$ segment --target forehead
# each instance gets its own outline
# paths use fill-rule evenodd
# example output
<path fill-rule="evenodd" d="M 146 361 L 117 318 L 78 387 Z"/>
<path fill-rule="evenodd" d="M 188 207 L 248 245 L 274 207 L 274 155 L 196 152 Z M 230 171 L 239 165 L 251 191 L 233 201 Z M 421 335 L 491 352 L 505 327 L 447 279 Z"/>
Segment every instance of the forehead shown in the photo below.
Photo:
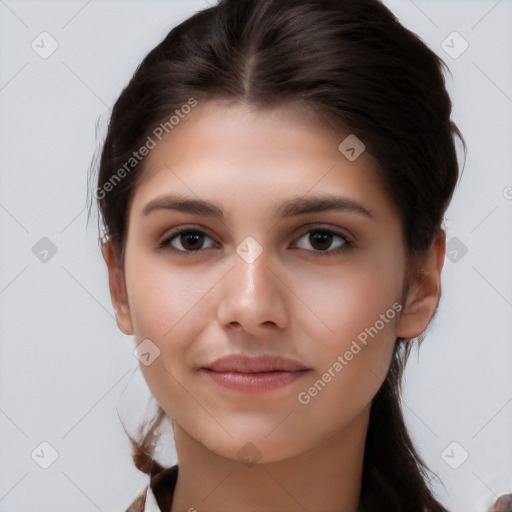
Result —
<path fill-rule="evenodd" d="M 378 175 L 376 160 L 366 151 L 352 161 L 340 152 L 339 146 L 350 134 L 336 129 L 307 105 L 291 102 L 267 109 L 256 108 L 231 100 L 210 100 L 201 102 L 151 150 L 144 163 L 144 168 L 131 205 L 140 209 L 145 201 L 166 191 L 206 197 L 213 194 L 231 201 L 247 201 L 262 196 L 270 200 L 279 196 L 312 192 L 324 192 L 339 188 L 356 196 L 366 195 L 368 200 L 375 201 L 379 198 L 393 208 Z"/>

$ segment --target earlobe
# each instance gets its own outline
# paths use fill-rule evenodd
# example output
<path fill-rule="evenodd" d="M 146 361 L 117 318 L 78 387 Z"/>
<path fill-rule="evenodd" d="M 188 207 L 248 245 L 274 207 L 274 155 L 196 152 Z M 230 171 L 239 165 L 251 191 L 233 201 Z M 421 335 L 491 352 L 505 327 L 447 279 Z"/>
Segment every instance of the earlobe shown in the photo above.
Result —
<path fill-rule="evenodd" d="M 413 338 L 419 335 L 425 331 L 438 306 L 441 295 L 441 271 L 443 267 L 445 255 L 445 245 L 446 235 L 444 230 L 440 230 L 430 248 L 425 255 L 416 271 L 405 300 L 399 321 L 397 325 L 397 336 L 404 338 Z"/>
<path fill-rule="evenodd" d="M 133 327 L 127 297 L 123 272 L 121 266 L 117 260 L 116 254 L 112 245 L 109 241 L 102 246 L 102 253 L 108 269 L 109 282 L 109 286 L 112 304 L 114 308 L 116 317 L 116 321 L 119 328 L 124 334 L 133 335 Z"/>

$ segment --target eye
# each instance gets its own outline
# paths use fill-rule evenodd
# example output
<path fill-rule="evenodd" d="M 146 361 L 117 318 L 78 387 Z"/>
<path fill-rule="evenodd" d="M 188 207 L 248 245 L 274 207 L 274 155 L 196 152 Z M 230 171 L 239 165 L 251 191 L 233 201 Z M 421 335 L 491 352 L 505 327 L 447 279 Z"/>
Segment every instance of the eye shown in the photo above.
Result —
<path fill-rule="evenodd" d="M 319 255 L 332 255 L 347 251 L 351 249 L 353 245 L 346 235 L 324 228 L 317 228 L 304 233 L 298 240 L 298 244 L 292 248 L 304 249 Z M 186 255 L 198 253 L 203 249 L 218 247 L 218 244 L 202 230 L 189 227 L 183 227 L 177 229 L 169 234 L 160 242 L 158 247 L 162 249 L 171 246 L 173 249 Z M 204 245 L 208 239 L 211 245 L 205 247 Z M 313 250 L 307 247 L 308 243 Z M 303 239 L 302 246 L 300 245 Z"/>
<path fill-rule="evenodd" d="M 209 247 L 215 247 L 215 242 L 201 230 L 189 228 L 181 228 L 171 233 L 159 243 L 159 248 L 164 248 L 170 245 L 179 252 L 197 252 L 204 247 L 202 247 L 206 239 L 212 240 L 213 244 Z"/>
<path fill-rule="evenodd" d="M 315 253 L 319 253 L 321 255 L 328 255 L 337 254 L 348 250 L 353 247 L 353 245 L 346 235 L 324 228 L 318 228 L 308 231 L 299 238 L 299 242 L 303 240 L 313 248 Z M 309 250 L 308 247 L 300 247 L 298 248 Z M 333 247 L 333 243 L 337 238 L 338 240 Z"/>

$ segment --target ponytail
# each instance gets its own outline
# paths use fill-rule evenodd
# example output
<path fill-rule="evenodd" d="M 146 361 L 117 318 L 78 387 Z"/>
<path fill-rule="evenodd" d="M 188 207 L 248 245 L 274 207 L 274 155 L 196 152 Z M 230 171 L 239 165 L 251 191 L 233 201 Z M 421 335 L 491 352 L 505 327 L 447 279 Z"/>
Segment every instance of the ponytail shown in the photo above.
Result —
<path fill-rule="evenodd" d="M 373 400 L 367 434 L 364 459 L 361 495 L 361 504 L 364 511 L 423 512 L 448 512 L 434 497 L 426 483 L 429 479 L 429 469 L 415 448 L 407 430 L 401 406 L 400 390 L 402 374 L 412 346 L 409 339 L 397 338 L 391 364 L 384 382 Z"/>

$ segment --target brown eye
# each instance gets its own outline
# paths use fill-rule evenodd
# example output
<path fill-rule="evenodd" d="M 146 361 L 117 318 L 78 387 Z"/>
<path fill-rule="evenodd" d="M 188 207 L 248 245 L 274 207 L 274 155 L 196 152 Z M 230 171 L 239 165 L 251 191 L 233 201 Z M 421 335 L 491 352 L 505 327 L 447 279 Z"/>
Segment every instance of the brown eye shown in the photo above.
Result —
<path fill-rule="evenodd" d="M 332 243 L 333 235 L 326 232 L 322 232 L 318 231 L 318 232 L 311 233 L 309 237 L 309 241 L 314 248 L 320 250 L 327 250 Z"/>
<path fill-rule="evenodd" d="M 204 242 L 204 237 L 201 233 L 195 232 L 187 232 L 180 234 L 179 238 L 181 242 L 183 248 L 187 250 L 196 250 L 201 247 Z"/>
<path fill-rule="evenodd" d="M 313 252 L 319 253 L 332 254 L 347 250 L 352 246 L 352 245 L 345 235 L 326 229 L 314 229 L 316 230 L 311 230 L 300 237 L 297 247 Z M 306 240 L 306 245 L 309 245 L 313 250 L 310 249 L 306 246 L 300 247 L 300 240 Z"/>
<path fill-rule="evenodd" d="M 207 239 L 212 240 L 205 233 L 199 230 L 188 228 L 190 229 L 182 229 L 172 233 L 159 243 L 159 247 L 163 248 L 171 246 L 179 252 L 192 252 L 202 250 L 204 244 Z M 215 246 L 214 242 L 211 247 Z"/>

